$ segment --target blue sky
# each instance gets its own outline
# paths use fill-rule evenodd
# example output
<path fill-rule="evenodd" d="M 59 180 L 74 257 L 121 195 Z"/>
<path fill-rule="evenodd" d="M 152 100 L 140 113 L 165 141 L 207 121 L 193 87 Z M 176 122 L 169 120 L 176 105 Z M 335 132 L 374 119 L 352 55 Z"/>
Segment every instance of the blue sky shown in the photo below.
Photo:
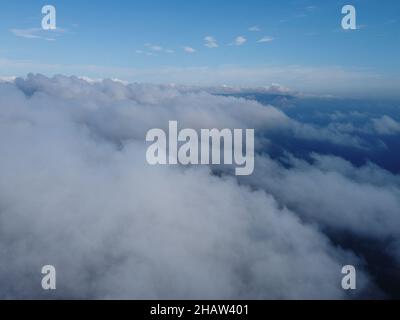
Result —
<path fill-rule="evenodd" d="M 60 73 L 94 77 L 113 77 L 131 81 L 160 82 L 175 82 L 195 84 L 222 84 L 255 86 L 278 82 L 300 90 L 329 92 L 328 85 L 320 85 L 323 80 L 339 83 L 350 91 L 375 90 L 386 94 L 390 91 L 398 92 L 400 68 L 400 1 L 393 0 L 325 1 L 292 0 L 282 1 L 255 0 L 217 1 L 152 0 L 144 1 L 67 0 L 60 1 L 13 0 L 0 2 L 0 76 L 24 75 L 29 72 L 39 72 L 50 75 Z M 57 10 L 57 32 L 35 30 L 41 26 L 41 7 L 46 4 L 54 5 Z M 341 8 L 345 3 L 356 6 L 358 30 L 344 32 L 341 28 Z M 206 36 L 215 38 L 215 42 L 205 41 Z M 207 42 L 212 44 L 213 48 L 206 47 Z M 257 42 L 264 38 L 269 41 Z"/>

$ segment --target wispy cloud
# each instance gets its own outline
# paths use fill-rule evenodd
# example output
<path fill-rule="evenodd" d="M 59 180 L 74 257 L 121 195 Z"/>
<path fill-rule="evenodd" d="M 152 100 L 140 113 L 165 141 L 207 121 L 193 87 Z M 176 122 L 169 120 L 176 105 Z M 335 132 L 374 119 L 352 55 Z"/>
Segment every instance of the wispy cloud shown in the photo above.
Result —
<path fill-rule="evenodd" d="M 231 42 L 231 45 L 240 46 L 246 43 L 247 41 L 247 39 L 246 38 L 242 36 L 238 36 L 238 38 L 237 36 L 232 44 Z"/>
<path fill-rule="evenodd" d="M 154 57 L 158 56 L 158 54 L 157 53 L 152 51 L 136 50 L 136 52 L 135 50 L 136 54 L 144 55 Z"/>
<path fill-rule="evenodd" d="M 152 43 L 147 43 L 143 46 L 147 49 L 145 50 L 136 50 L 136 53 L 139 54 L 144 54 L 150 56 L 157 56 L 157 53 L 166 53 L 170 54 L 174 53 L 174 50 L 170 49 L 167 49 L 159 45 L 151 44 Z"/>
<path fill-rule="evenodd" d="M 29 39 L 41 39 L 49 41 L 55 41 L 57 36 L 61 34 L 66 33 L 66 29 L 61 28 L 46 30 L 41 29 L 43 28 L 32 28 L 20 29 L 14 28 L 10 30 L 15 36 L 24 38 Z"/>
<path fill-rule="evenodd" d="M 273 37 L 267 36 L 265 36 L 256 42 L 260 43 L 264 43 L 271 42 L 275 40 Z"/>
<path fill-rule="evenodd" d="M 306 9 L 308 11 L 313 11 L 317 9 L 317 7 L 313 5 L 309 5 L 311 6 L 307 6 Z"/>
<path fill-rule="evenodd" d="M 163 48 L 162 47 L 157 45 L 152 45 L 148 44 L 146 45 L 150 50 L 158 52 L 163 51 Z"/>
<path fill-rule="evenodd" d="M 258 32 L 262 30 L 257 26 L 253 26 L 249 28 L 248 27 L 248 31 L 254 32 Z"/>
<path fill-rule="evenodd" d="M 15 36 L 32 39 L 41 38 L 36 33 L 42 29 L 38 28 L 31 28 L 29 29 L 12 29 L 10 30 Z"/>
<path fill-rule="evenodd" d="M 195 53 L 196 51 L 197 50 L 193 48 L 188 46 L 186 46 L 182 49 L 187 53 Z"/>
<path fill-rule="evenodd" d="M 211 36 L 206 36 L 204 39 L 205 43 L 204 45 L 209 48 L 217 48 L 219 46 L 215 38 Z"/>

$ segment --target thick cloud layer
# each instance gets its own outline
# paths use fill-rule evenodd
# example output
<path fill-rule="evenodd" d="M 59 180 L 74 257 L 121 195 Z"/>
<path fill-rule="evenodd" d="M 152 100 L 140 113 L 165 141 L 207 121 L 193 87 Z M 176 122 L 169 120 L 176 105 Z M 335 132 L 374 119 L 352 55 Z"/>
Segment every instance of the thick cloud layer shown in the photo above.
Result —
<path fill-rule="evenodd" d="M 290 166 L 283 166 L 260 152 L 268 145 L 268 134 L 279 132 L 309 140 L 318 140 L 359 148 L 364 142 L 352 136 L 293 120 L 278 109 L 241 98 L 227 97 L 169 87 L 134 84 L 128 85 L 109 80 L 93 83 L 73 77 L 58 76 L 50 79 L 39 75 L 0 84 L 0 258 L 2 262 L 0 270 L 1 296 L 7 298 L 67 297 L 80 298 L 338 298 L 360 297 L 380 294 L 368 273 L 365 261 L 354 252 L 345 250 L 334 244 L 322 231 L 326 227 L 349 231 L 378 238 L 395 238 L 391 253 L 398 257 L 396 244 L 399 227 L 399 178 L 373 165 L 357 168 L 339 158 L 314 155 L 313 164 L 289 156 Z M 255 175 L 240 182 L 234 177 L 213 175 L 210 167 L 149 166 L 145 159 L 146 148 L 145 133 L 149 128 L 166 128 L 169 120 L 177 120 L 180 125 L 193 128 L 255 128 L 259 134 L 257 138 L 258 155 Z M 55 293 L 47 294 L 40 288 L 41 266 L 52 263 L 57 269 L 58 286 Z M 353 264 L 358 267 L 357 292 L 351 294 L 340 287 L 342 265 Z"/>
<path fill-rule="evenodd" d="M 303 218 L 314 220 L 323 225 L 329 227 L 358 233 L 366 237 L 373 237 L 378 239 L 387 238 L 400 238 L 398 231 L 400 227 L 400 178 L 372 164 L 368 164 L 357 169 L 348 162 L 336 157 L 313 155 L 315 161 L 312 165 L 302 160 L 289 158 L 290 170 L 265 157 L 258 159 L 256 175 L 248 179 L 252 184 L 270 192 L 286 205 L 294 210 Z M 396 253 L 400 259 L 400 251 Z"/>

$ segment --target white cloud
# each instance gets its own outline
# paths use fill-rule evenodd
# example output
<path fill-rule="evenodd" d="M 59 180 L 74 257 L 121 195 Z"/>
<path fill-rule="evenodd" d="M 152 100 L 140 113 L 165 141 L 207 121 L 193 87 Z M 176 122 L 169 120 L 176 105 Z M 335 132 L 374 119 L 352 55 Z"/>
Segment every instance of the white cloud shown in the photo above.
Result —
<path fill-rule="evenodd" d="M 289 166 L 285 167 L 266 157 L 256 159 L 256 167 L 259 171 L 251 177 L 245 178 L 252 186 L 260 187 L 272 194 L 278 201 L 299 214 L 303 219 L 317 223 L 323 227 L 340 232 L 344 231 L 358 236 L 395 244 L 400 242 L 400 237 L 398 231 L 400 227 L 400 217 L 397 212 L 400 205 L 400 177 L 369 163 L 359 168 L 340 158 L 331 156 L 322 156 L 313 154 L 313 164 L 291 157 L 284 162 Z M 397 258 L 400 264 L 400 246 L 392 250 L 393 256 Z"/>
<path fill-rule="evenodd" d="M 261 43 L 271 42 L 276 39 L 272 38 L 274 37 L 267 36 L 265 36 L 256 42 Z"/>
<path fill-rule="evenodd" d="M 155 52 L 159 52 L 164 51 L 163 47 L 158 45 L 155 45 L 150 43 L 146 43 L 144 46 L 150 50 Z"/>
<path fill-rule="evenodd" d="M 27 70 L 43 73 L 48 75 L 61 74 L 85 76 L 93 78 L 110 78 L 117 77 L 130 82 L 175 83 L 194 85 L 210 86 L 226 84 L 230 86 L 251 87 L 262 87 L 268 84 L 277 82 L 289 87 L 296 91 L 326 95 L 336 95 L 354 97 L 361 96 L 365 97 L 369 95 L 389 97 L 398 97 L 400 90 L 400 77 L 383 75 L 367 69 L 335 67 L 313 67 L 301 65 L 266 65 L 254 67 L 245 67 L 238 65 L 229 65 L 210 67 L 206 66 L 192 67 L 171 67 L 148 68 L 113 67 L 98 65 L 70 65 L 56 64 L 26 60 L 19 60 L 0 58 L 0 65 L 3 75 L 25 75 Z M 328 78 L 332 81 L 324 81 Z"/>
<path fill-rule="evenodd" d="M 252 32 L 258 32 L 262 30 L 257 26 L 253 26 L 247 29 Z"/>
<path fill-rule="evenodd" d="M 43 29 L 37 28 L 32 28 L 28 29 L 11 29 L 10 31 L 15 35 L 19 37 L 27 38 L 32 39 L 41 38 L 40 36 L 35 33 L 37 33 L 41 31 Z"/>
<path fill-rule="evenodd" d="M 241 46 L 247 42 L 247 39 L 246 38 L 242 36 L 237 36 L 239 37 L 236 37 L 234 41 L 231 45 Z"/>
<path fill-rule="evenodd" d="M 186 46 L 182 49 L 186 52 L 189 53 L 194 53 L 197 51 L 193 48 L 188 46 Z"/>
<path fill-rule="evenodd" d="M 164 49 L 160 46 L 154 45 L 156 46 L 150 46 L 150 49 L 154 51 L 158 52 L 163 50 Z"/>
<path fill-rule="evenodd" d="M 166 49 L 159 45 L 155 45 L 150 43 L 147 43 L 143 46 L 149 51 L 137 50 L 135 51 L 140 54 L 145 54 L 149 56 L 157 56 L 157 54 L 165 53 L 170 54 L 174 53 L 174 50 L 170 49 Z"/>
<path fill-rule="evenodd" d="M 167 126 L 168 120 L 175 119 L 183 126 L 195 128 L 216 127 L 251 127 L 260 129 L 284 127 L 289 120 L 281 111 L 249 100 L 211 95 L 204 92 L 181 92 L 173 87 L 122 83 L 109 80 L 90 82 L 74 77 L 57 76 L 51 79 L 38 75 L 30 75 L 25 79 L 17 78 L 14 83 L 0 83 L 0 137 L 2 178 L 0 184 L 0 259 L 5 262 L 0 270 L 1 296 L 5 298 L 38 298 L 46 297 L 32 274 L 44 264 L 55 264 L 59 275 L 54 298 L 128 298 L 169 299 L 312 298 L 345 298 L 349 295 L 339 288 L 342 264 L 357 264 L 357 293 L 361 294 L 370 281 L 362 266 L 362 262 L 352 253 L 332 245 L 318 227 L 299 219 L 296 213 L 280 205 L 269 192 L 255 190 L 239 184 L 234 178 L 213 176 L 207 167 L 182 168 L 177 166 L 151 167 L 145 163 L 145 133 L 150 128 Z M 304 201 L 315 193 L 305 192 L 312 184 L 299 188 L 294 175 L 285 193 L 292 198 L 302 192 Z M 278 182 L 279 187 L 286 178 L 274 179 L 279 171 L 271 171 L 271 177 L 258 176 L 258 183 Z M 387 199 L 376 196 L 374 208 L 378 207 L 379 201 Z M 320 195 L 327 188 L 323 183 L 317 190 Z"/>
<path fill-rule="evenodd" d="M 392 135 L 399 134 L 400 132 L 400 122 L 397 121 L 386 115 L 385 115 L 380 118 L 372 119 L 372 123 L 374 128 L 378 134 L 385 135 Z"/>
<path fill-rule="evenodd" d="M 15 36 L 30 39 L 41 39 L 49 41 L 53 41 L 57 40 L 53 37 L 66 33 L 68 31 L 65 29 L 61 28 L 46 30 L 41 29 L 43 28 L 35 28 L 19 29 L 15 29 L 15 28 L 10 30 Z"/>
<path fill-rule="evenodd" d="M 209 48 L 217 48 L 218 46 L 218 44 L 215 38 L 211 36 L 207 36 L 203 39 L 205 40 L 205 44 L 204 45 Z"/>
<path fill-rule="evenodd" d="M 0 76 L 0 82 L 14 82 L 17 77 L 15 76 Z"/>

